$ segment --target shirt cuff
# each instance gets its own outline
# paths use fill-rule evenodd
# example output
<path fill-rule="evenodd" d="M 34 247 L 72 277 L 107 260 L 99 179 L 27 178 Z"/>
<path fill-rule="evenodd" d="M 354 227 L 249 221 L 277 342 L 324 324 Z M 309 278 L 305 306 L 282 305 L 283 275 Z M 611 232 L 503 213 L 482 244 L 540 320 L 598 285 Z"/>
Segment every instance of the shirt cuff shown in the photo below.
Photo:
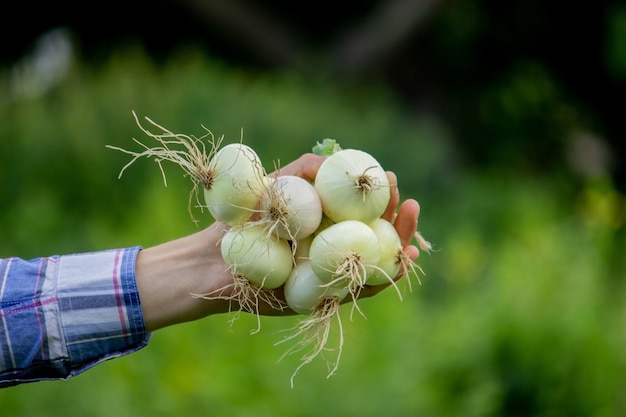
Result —
<path fill-rule="evenodd" d="M 59 321 L 61 328 L 61 336 L 58 344 L 59 354 L 68 358 L 68 377 L 76 375 L 104 361 L 134 352 L 148 345 L 150 335 L 146 330 L 135 275 L 136 260 L 140 247 L 64 256 L 59 259 L 56 275 L 58 301 Z"/>

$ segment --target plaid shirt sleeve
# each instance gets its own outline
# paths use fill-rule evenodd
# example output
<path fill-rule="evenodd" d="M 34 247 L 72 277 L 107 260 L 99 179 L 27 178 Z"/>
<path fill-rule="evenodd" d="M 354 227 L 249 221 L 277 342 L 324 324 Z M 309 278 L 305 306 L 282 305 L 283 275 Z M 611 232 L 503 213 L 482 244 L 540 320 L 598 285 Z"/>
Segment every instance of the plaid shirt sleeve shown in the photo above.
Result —
<path fill-rule="evenodd" d="M 151 335 L 146 331 L 135 279 L 135 263 L 139 247 L 89 253 L 24 260 L 17 258 L 0 259 L 0 388 L 21 383 L 55 379 L 66 379 L 82 372 L 103 361 L 137 351 L 148 344 Z"/>

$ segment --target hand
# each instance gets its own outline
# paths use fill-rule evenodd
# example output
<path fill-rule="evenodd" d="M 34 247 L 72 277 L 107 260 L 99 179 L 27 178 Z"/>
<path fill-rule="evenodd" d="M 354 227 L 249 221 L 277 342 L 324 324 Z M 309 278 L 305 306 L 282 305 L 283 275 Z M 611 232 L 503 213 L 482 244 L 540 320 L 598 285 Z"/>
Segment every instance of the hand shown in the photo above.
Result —
<path fill-rule="evenodd" d="M 193 298 L 190 294 L 215 294 L 220 291 L 223 296 L 229 296 L 229 286 L 233 281 L 231 273 L 221 256 L 219 245 L 220 240 L 227 227 L 221 223 L 215 222 L 206 229 L 186 237 L 141 250 L 137 258 L 136 275 L 146 328 L 151 331 L 167 326 L 238 309 L 230 300 Z M 414 200 L 408 199 L 399 206 L 400 198 L 395 174 L 389 172 L 391 199 L 383 217 L 393 223 L 400 236 L 405 252 L 414 261 L 419 255 L 419 249 L 410 243 L 416 232 L 419 213 L 419 204 Z M 270 175 L 296 175 L 312 181 L 325 158 L 312 154 L 305 154 Z M 278 310 L 266 305 L 259 305 L 259 313 L 265 315 L 283 315 L 296 314 L 289 309 Z M 367 287 L 361 292 L 360 297 L 369 297 L 378 293 L 390 284 L 373 287 Z M 275 294 L 283 300 L 282 289 L 278 289 Z"/>

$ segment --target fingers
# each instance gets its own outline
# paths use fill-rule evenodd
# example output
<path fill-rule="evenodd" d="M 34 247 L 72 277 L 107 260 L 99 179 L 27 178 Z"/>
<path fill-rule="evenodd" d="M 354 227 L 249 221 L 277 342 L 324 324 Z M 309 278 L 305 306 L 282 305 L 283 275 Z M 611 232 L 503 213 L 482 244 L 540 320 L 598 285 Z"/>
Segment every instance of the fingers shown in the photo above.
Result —
<path fill-rule="evenodd" d="M 387 207 L 385 211 L 381 217 L 388 221 L 393 222 L 396 211 L 400 200 L 400 196 L 397 184 L 397 179 L 396 174 L 390 171 L 386 172 L 389 181 L 390 187 L 390 199 Z"/>
<path fill-rule="evenodd" d="M 393 172 L 387 172 L 390 184 L 390 201 L 388 207 L 381 217 L 393 223 L 400 238 L 403 249 L 407 256 L 414 261 L 419 257 L 420 251 L 417 246 L 411 244 L 412 239 L 416 236 L 417 231 L 418 219 L 420 212 L 420 205 L 415 199 L 408 199 L 400 204 L 398 209 L 400 198 L 397 183 L 397 178 Z M 391 283 L 373 286 L 364 285 L 359 294 L 360 299 L 374 296 L 389 287 Z M 405 271 L 402 271 L 396 279 L 396 280 L 404 276 Z"/>
<path fill-rule="evenodd" d="M 414 261 L 418 258 L 420 254 L 420 250 L 414 245 L 409 245 L 404 247 L 404 251 L 411 260 Z"/>
<path fill-rule="evenodd" d="M 390 188 L 390 198 L 389 203 L 385 211 L 381 217 L 393 223 L 400 237 L 403 248 L 412 259 L 416 259 L 419 254 L 419 250 L 415 247 L 409 247 L 411 240 L 416 237 L 420 207 L 418 202 L 413 199 L 409 199 L 403 202 L 398 209 L 400 202 L 400 195 L 397 180 L 397 176 L 392 171 L 387 171 L 387 176 L 389 180 Z"/>
<path fill-rule="evenodd" d="M 403 247 L 406 247 L 414 237 L 417 230 L 418 220 L 420 209 L 419 203 L 413 199 L 407 199 L 400 205 L 394 225 L 399 236 Z"/>
<path fill-rule="evenodd" d="M 281 175 L 293 175 L 301 177 L 309 181 L 314 181 L 316 175 L 319 168 L 325 159 L 325 157 L 316 155 L 312 153 L 306 153 L 278 170 L 270 174 L 271 177 L 275 177 Z"/>

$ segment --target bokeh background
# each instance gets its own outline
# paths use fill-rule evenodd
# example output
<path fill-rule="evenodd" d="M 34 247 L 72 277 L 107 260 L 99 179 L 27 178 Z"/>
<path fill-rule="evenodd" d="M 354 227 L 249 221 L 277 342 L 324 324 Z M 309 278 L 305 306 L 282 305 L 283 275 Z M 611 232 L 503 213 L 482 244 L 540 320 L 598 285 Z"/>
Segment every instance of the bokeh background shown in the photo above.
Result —
<path fill-rule="evenodd" d="M 114 0 L 104 4 L 22 3 L 2 16 L 20 24 L 1 27 L 0 42 L 0 256 L 36 257 L 135 245 L 148 246 L 189 234 L 213 221 L 197 210 L 198 227 L 186 211 L 190 184 L 177 167 L 166 167 L 167 187 L 154 161 L 140 160 L 117 178 L 129 155 L 106 148 L 107 144 L 133 149 L 132 138 L 145 139 L 132 116 L 133 111 L 179 133 L 202 135 L 204 126 L 231 143 L 242 139 L 258 151 L 268 170 L 305 152 L 326 136 L 372 153 L 384 167 L 397 173 L 403 198 L 416 198 L 422 205 L 419 229 L 436 249 L 418 260 L 426 276 L 400 299 L 392 290 L 360 303 L 366 317 L 344 315 L 345 347 L 337 374 L 329 378 L 323 357 L 303 368 L 290 388 L 290 376 L 300 361 L 297 355 L 278 361 L 288 346 L 276 344 L 299 318 L 263 318 L 261 333 L 250 335 L 256 320 L 244 315 L 231 326 L 225 315 L 158 331 L 146 350 L 104 363 L 69 381 L 40 382 L 0 390 L 0 417 L 229 415 L 234 416 L 619 416 L 626 415 L 626 184 L 623 153 L 626 80 L 626 5 L 616 0 L 587 3 L 412 0 L 365 1 L 340 7 L 336 2 L 173 0 L 123 2 Z"/>

